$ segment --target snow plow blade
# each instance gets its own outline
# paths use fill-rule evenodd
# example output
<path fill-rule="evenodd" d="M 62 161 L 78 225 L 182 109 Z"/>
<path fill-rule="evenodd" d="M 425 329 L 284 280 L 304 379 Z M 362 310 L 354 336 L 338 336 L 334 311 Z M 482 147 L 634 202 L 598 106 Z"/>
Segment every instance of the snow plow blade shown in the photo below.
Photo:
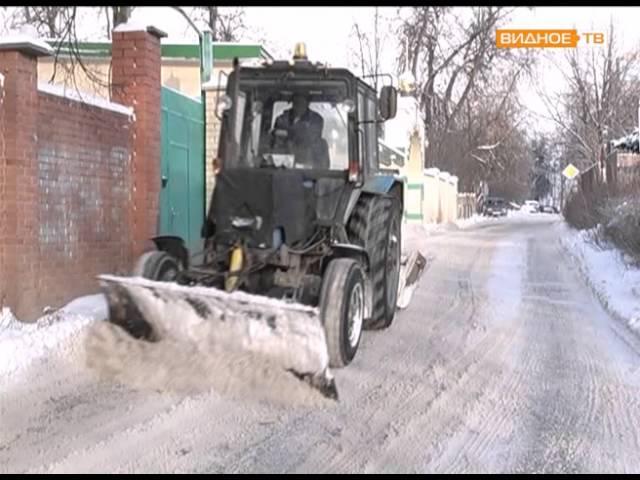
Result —
<path fill-rule="evenodd" d="M 402 259 L 399 284 L 398 289 L 397 309 L 405 309 L 409 304 L 419 280 L 424 272 L 427 263 L 426 258 L 417 250 L 408 254 Z"/>
<path fill-rule="evenodd" d="M 196 348 L 212 348 L 221 352 L 249 352 L 304 381 L 326 398 L 337 400 L 338 396 L 335 380 L 329 369 L 329 358 L 326 340 L 318 309 L 302 305 L 240 292 L 229 293 L 215 288 L 183 286 L 173 283 L 153 281 L 138 277 L 124 277 L 101 275 L 99 281 L 108 303 L 109 321 L 122 328 L 135 338 L 152 342 L 160 342 L 166 339 L 179 342 L 185 342 Z"/>

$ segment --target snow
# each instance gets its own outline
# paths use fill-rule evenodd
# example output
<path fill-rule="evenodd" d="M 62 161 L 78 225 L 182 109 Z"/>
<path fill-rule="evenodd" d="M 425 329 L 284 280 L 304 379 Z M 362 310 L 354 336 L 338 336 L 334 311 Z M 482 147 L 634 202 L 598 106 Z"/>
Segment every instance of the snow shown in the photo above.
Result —
<path fill-rule="evenodd" d="M 89 316 L 96 318 L 106 318 L 108 315 L 106 299 L 103 294 L 95 294 L 97 295 L 86 296 L 76 299 L 65 306 L 61 311 L 70 314 Z"/>
<path fill-rule="evenodd" d="M 574 258 L 581 272 L 596 295 L 610 312 L 625 321 L 632 330 L 640 333 L 640 269 L 632 266 L 625 261 L 620 252 L 613 248 L 602 250 L 595 246 L 591 240 L 595 230 L 583 231 L 576 231 L 569 228 L 565 223 L 560 227 L 565 230 L 561 238 L 561 243 L 567 254 Z"/>
<path fill-rule="evenodd" d="M 483 216 L 475 214 L 470 217 L 465 219 L 459 219 L 454 222 L 456 226 L 462 229 L 471 227 L 478 224 L 485 223 L 493 218 L 489 217 Z"/>
<path fill-rule="evenodd" d="M 39 84 L 38 87 L 39 91 L 49 94 L 58 96 L 77 101 L 126 115 L 133 116 L 133 108 L 109 101 L 103 98 L 91 95 L 84 92 L 80 93 L 75 89 L 69 89 L 64 86 L 51 84 L 45 83 L 47 84 Z"/>
<path fill-rule="evenodd" d="M 300 382 L 290 371 L 308 377 L 306 381 L 320 394 L 329 397 L 335 392 L 333 376 L 329 369 L 329 356 L 324 329 L 317 308 L 249 294 L 238 291 L 230 293 L 211 288 L 152 281 L 139 277 L 119 277 L 100 275 L 101 282 L 109 291 L 108 295 L 120 301 L 134 301 L 145 321 L 153 328 L 155 342 L 136 342 L 121 329 L 105 322 L 95 325 L 87 339 L 88 357 L 91 361 L 91 368 L 100 374 L 137 387 L 165 388 L 162 385 L 175 384 L 172 371 L 194 386 L 212 386 L 207 377 L 213 376 L 213 386 L 219 393 L 234 394 L 230 389 L 244 388 L 268 379 L 267 391 L 275 383 L 279 392 L 291 385 L 298 387 Z"/>
<path fill-rule="evenodd" d="M 402 247 L 403 253 L 407 253 L 412 249 L 417 249 L 423 253 L 427 251 L 428 247 L 425 242 L 428 237 L 446 230 L 446 224 L 434 224 L 406 223 L 402 225 Z"/>
<path fill-rule="evenodd" d="M 53 49 L 43 40 L 24 33 L 19 33 L 19 34 L 0 37 L 0 47 L 4 46 L 21 45 L 30 46 L 37 50 L 41 51 L 44 54 L 53 54 Z"/>
<path fill-rule="evenodd" d="M 396 147 L 405 146 L 409 144 L 411 134 L 416 130 L 420 131 L 422 122 L 419 113 L 419 106 L 415 98 L 399 96 L 397 104 L 397 111 L 396 116 L 385 123 L 385 128 L 384 139 L 387 144 Z"/>
<path fill-rule="evenodd" d="M 0 313 L 0 377 L 6 378 L 16 373 L 37 361 L 47 357 L 52 351 L 63 351 L 69 348 L 84 327 L 107 316 L 106 302 L 103 295 L 92 295 L 74 300 L 61 309 L 43 316 L 34 323 L 24 323 L 15 318 L 9 308 L 4 307 Z"/>
<path fill-rule="evenodd" d="M 146 32 L 149 25 L 138 20 L 134 20 L 130 19 L 129 21 L 118 25 L 118 26 L 113 29 L 114 32 L 137 32 L 141 31 Z"/>

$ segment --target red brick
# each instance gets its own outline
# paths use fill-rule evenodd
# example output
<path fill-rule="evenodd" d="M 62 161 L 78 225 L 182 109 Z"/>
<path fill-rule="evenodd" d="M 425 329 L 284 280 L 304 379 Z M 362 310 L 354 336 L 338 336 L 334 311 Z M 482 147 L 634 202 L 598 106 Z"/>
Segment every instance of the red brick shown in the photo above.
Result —
<path fill-rule="evenodd" d="M 78 295 L 96 290 L 95 275 L 106 271 L 128 272 L 134 253 L 138 253 L 149 235 L 155 233 L 158 199 L 160 104 L 159 41 L 145 32 L 115 32 L 112 61 L 113 97 L 120 103 L 131 106 L 135 99 L 138 121 L 132 123 L 128 116 L 37 92 L 34 61 L 12 52 L 0 52 L 0 66 L 6 74 L 5 95 L 0 112 L 0 127 L 6 138 L 12 138 L 5 146 L 6 157 L 0 160 L 0 214 L 3 220 L 0 230 L 0 279 L 12 271 L 16 286 L 6 286 L 0 282 L 0 300 L 7 297 L 20 313 L 47 305 L 58 305 Z M 66 201 L 66 213 L 74 222 L 73 237 L 63 236 L 65 224 L 57 207 Z M 49 191 L 41 190 L 39 165 L 47 165 L 44 184 Z M 113 158 L 111 153 L 114 146 L 126 149 L 124 159 Z M 40 237 L 40 225 L 45 225 L 48 237 Z M 138 150 L 134 160 L 129 162 L 133 148 Z M 65 250 L 74 252 L 72 260 L 65 254 Z M 2 121 L 7 114 L 13 122 Z M 84 189 L 86 201 L 79 195 Z M 137 192 L 130 190 L 137 184 Z M 111 211 L 118 212 L 112 219 Z M 34 129 L 38 139 L 35 145 Z"/>

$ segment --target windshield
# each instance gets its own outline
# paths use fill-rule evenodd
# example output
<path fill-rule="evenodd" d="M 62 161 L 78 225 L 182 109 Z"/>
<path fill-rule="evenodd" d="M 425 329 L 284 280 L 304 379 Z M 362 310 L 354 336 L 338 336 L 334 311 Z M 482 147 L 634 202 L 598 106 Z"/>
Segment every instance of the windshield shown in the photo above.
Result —
<path fill-rule="evenodd" d="M 238 100 L 239 111 L 236 120 L 235 136 L 239 144 L 239 155 L 234 165 L 233 159 L 229 159 L 228 165 L 255 168 L 265 167 L 343 170 L 348 169 L 348 113 L 345 106 L 346 90 L 343 83 L 333 82 L 311 88 L 303 86 L 275 88 L 271 86 L 243 87 Z"/>

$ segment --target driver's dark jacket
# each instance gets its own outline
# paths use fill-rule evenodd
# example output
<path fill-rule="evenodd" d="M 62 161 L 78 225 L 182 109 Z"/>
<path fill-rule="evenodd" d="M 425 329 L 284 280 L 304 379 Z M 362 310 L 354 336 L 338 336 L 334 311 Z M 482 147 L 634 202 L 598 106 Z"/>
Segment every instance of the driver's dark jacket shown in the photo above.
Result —
<path fill-rule="evenodd" d="M 321 137 L 324 124 L 324 118 L 319 114 L 309 109 L 300 117 L 298 121 L 294 123 L 294 113 L 292 108 L 284 112 L 277 118 L 274 126 L 277 129 L 284 129 L 288 131 L 290 139 L 297 144 L 304 142 L 312 142 Z"/>
<path fill-rule="evenodd" d="M 315 167 L 329 168 L 329 164 L 328 151 L 326 151 L 326 143 L 322 137 L 322 133 L 324 125 L 324 119 L 320 114 L 309 109 L 294 123 L 294 116 L 293 109 L 288 109 L 278 116 L 274 125 L 274 130 L 286 130 L 288 133 L 288 140 L 293 148 L 297 158 L 296 162 L 309 163 L 309 158 Z"/>

